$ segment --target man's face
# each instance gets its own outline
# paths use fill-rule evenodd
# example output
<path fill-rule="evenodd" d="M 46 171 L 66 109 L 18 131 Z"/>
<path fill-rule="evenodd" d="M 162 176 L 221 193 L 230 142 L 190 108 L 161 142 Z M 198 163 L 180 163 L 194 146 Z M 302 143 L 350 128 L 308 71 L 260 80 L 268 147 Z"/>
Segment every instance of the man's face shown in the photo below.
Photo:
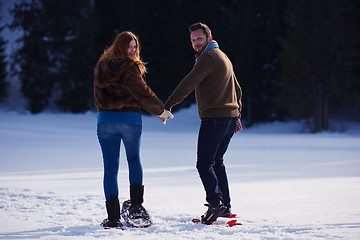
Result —
<path fill-rule="evenodd" d="M 207 38 L 202 29 L 197 29 L 199 30 L 192 31 L 190 35 L 190 37 L 193 49 L 198 53 L 200 53 L 205 49 L 207 45 L 211 40 L 210 40 L 211 38 L 209 37 Z"/>

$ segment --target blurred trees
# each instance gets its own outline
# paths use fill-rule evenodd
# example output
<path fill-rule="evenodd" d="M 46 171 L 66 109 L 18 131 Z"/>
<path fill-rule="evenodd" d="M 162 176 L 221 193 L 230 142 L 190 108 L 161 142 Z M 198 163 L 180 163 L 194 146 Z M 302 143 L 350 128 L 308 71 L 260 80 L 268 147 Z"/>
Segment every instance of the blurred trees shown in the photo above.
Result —
<path fill-rule="evenodd" d="M 98 57 L 95 51 L 94 31 L 96 28 L 96 20 L 93 15 L 92 6 L 88 0 L 64 1 L 57 1 L 47 0 L 49 3 L 48 7 L 50 11 L 56 11 L 57 19 L 59 20 L 53 28 L 58 40 L 53 42 L 52 54 L 56 56 L 62 56 L 59 60 L 60 71 L 61 75 L 55 86 L 57 91 L 55 103 L 62 109 L 66 111 L 70 111 L 74 113 L 85 112 L 93 107 L 93 69 Z"/>
<path fill-rule="evenodd" d="M 303 0 L 305 1 L 288 0 L 285 14 L 286 34 L 281 40 L 282 50 L 279 55 L 282 67 L 279 81 L 275 82 L 276 88 L 274 98 L 276 103 L 300 119 L 307 119 L 308 129 L 313 132 L 317 132 L 329 129 L 329 118 L 345 111 L 347 107 L 344 100 L 355 101 L 359 94 L 359 74 L 355 72 L 360 69 L 359 62 L 359 31 L 353 31 L 359 28 L 359 17 L 355 17 L 360 8 L 354 1 L 335 1 L 329 0 L 319 1 Z M 350 110 L 359 111 L 360 107 L 356 103 L 356 107 Z"/>
<path fill-rule="evenodd" d="M 246 1 L 232 1 L 227 5 L 226 14 L 222 14 L 223 18 L 221 24 L 215 33 L 219 31 L 220 47 L 227 54 L 233 63 L 237 78 L 243 90 L 243 114 L 247 126 L 251 126 L 253 123 L 260 122 L 271 121 L 278 118 L 277 109 L 276 105 L 272 104 L 271 99 L 273 89 L 271 80 L 276 79 L 279 71 L 278 66 L 277 53 L 276 51 L 280 48 L 276 37 L 282 34 L 283 26 L 283 21 L 282 14 L 284 7 L 284 0 L 276 0 L 272 1 L 262 0 L 258 0 L 254 2 Z"/>
<path fill-rule="evenodd" d="M 349 117 L 359 120 L 359 100 L 360 96 L 359 71 L 359 16 L 359 3 L 355 0 L 334 1 L 262 0 L 251 1 L 239 0 L 201 0 L 197 1 L 183 0 L 140 0 L 136 1 L 124 0 L 87 0 L 65 1 L 45 0 L 26 0 L 16 4 L 13 10 L 14 21 L 10 27 L 23 29 L 24 34 L 20 41 L 22 46 L 12 60 L 22 84 L 21 89 L 29 104 L 28 109 L 35 114 L 55 105 L 64 111 L 81 112 L 93 109 L 92 72 L 98 58 L 105 48 L 111 44 L 117 33 L 127 30 L 133 31 L 139 36 L 142 49 L 141 54 L 149 70 L 145 77 L 148 83 L 164 102 L 177 85 L 193 67 L 194 55 L 189 38 L 188 26 L 195 22 L 200 21 L 207 23 L 212 30 L 214 39 L 218 41 L 220 47 L 231 59 L 238 80 L 243 89 L 243 117 L 248 127 L 254 123 L 295 118 L 308 120 L 308 127 L 314 132 L 327 129 L 329 119 L 339 117 Z M 194 98 L 192 93 L 176 110 L 194 103 Z"/>
<path fill-rule="evenodd" d="M 11 26 L 12 29 L 17 28 L 21 28 L 24 32 L 23 37 L 20 39 L 22 46 L 14 56 L 13 60 L 13 64 L 16 65 L 16 72 L 18 75 L 22 84 L 21 89 L 22 93 L 28 100 L 28 109 L 33 113 L 41 112 L 49 103 L 49 99 L 52 94 L 54 82 L 59 72 L 54 61 L 51 60 L 48 52 L 50 48 L 49 43 L 50 38 L 48 36 L 47 31 L 49 31 L 45 17 L 42 13 L 42 6 L 38 1 L 33 0 L 29 2 L 24 2 L 21 4 L 15 4 L 15 7 L 13 11 L 14 17 L 14 21 Z"/>
<path fill-rule="evenodd" d="M 16 71 L 22 83 L 21 90 L 23 94 L 28 100 L 28 109 L 33 113 L 38 113 L 44 110 L 48 105 L 52 97 L 63 110 L 69 110 L 73 112 L 83 112 L 89 109 L 90 105 L 90 99 L 92 95 L 92 84 L 90 80 L 92 76 L 93 50 L 93 46 L 91 46 L 91 25 L 90 6 L 87 0 L 67 1 L 37 0 L 30 1 L 23 1 L 16 5 L 12 11 L 14 16 L 14 21 L 11 25 L 11 29 L 20 28 L 24 31 L 23 37 L 17 41 L 22 41 L 22 46 L 14 56 L 14 64 L 17 65 Z"/>
<path fill-rule="evenodd" d="M 0 36 L 0 102 L 4 100 L 7 96 L 7 87 L 8 83 L 6 82 L 6 78 L 7 74 L 6 65 L 7 65 L 5 52 L 6 42 L 3 37 Z M 4 26 L 0 26 L 0 34 L 4 28 Z M 1 9 L 1 2 L 0 4 L 0 11 Z M 0 18 L 1 20 L 1 15 Z"/>

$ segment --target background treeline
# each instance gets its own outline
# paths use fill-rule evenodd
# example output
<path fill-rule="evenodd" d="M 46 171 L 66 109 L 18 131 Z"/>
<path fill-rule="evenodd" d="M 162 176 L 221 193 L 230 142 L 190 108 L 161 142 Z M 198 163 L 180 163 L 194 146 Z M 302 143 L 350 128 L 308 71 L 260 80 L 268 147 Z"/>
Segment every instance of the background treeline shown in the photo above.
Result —
<path fill-rule="evenodd" d="M 8 27 L 13 30 L 20 29 L 25 33 L 19 41 L 21 46 L 11 59 L 11 63 L 5 63 L 4 52 L 5 41 L 0 37 L 0 99 L 6 98 L 6 75 L 15 75 L 21 80 L 21 91 L 28 101 L 28 110 L 35 114 L 55 105 L 62 110 L 76 113 L 94 110 L 93 101 L 93 69 L 99 56 L 119 32 L 130 29 L 140 37 L 143 60 L 147 62 L 149 71 L 146 76 L 146 81 L 164 102 L 177 85 L 193 66 L 194 58 L 189 38 L 188 26 L 195 22 L 200 21 L 207 23 L 212 30 L 214 39 L 218 41 L 220 47 L 231 59 L 239 82 L 243 89 L 243 119 L 247 126 L 260 122 L 293 119 L 305 119 L 309 130 L 315 132 L 328 129 L 331 118 L 360 120 L 360 2 L 356 0 L 258 0 L 254 1 L 240 0 L 137 0 L 28 0 L 17 3 L 11 11 L 15 20 Z M 188 106 L 195 101 L 192 93 L 177 109 Z M 5 64 L 12 64 L 11 73 L 6 73 Z"/>

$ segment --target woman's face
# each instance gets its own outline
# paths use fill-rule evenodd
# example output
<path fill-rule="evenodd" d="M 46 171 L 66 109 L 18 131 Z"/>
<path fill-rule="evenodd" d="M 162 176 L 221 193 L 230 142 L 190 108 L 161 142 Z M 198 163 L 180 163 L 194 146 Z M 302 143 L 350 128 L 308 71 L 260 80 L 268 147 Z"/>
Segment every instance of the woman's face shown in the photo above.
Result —
<path fill-rule="evenodd" d="M 131 40 L 130 44 L 129 42 L 128 55 L 132 57 L 136 56 L 135 55 L 136 49 L 137 45 L 136 47 L 136 42 L 135 40 Z"/>

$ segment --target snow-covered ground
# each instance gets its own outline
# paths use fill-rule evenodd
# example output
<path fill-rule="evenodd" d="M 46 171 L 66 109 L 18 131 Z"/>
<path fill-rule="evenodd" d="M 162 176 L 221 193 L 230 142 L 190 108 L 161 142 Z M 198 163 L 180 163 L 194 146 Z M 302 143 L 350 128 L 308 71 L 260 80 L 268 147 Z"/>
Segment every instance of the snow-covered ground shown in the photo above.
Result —
<path fill-rule="evenodd" d="M 153 216 L 154 225 L 146 229 L 104 230 L 98 224 L 106 217 L 102 184 L 102 158 L 96 135 L 96 113 L 78 114 L 55 114 L 23 115 L 12 112 L 0 112 L 0 239 L 155 239 L 360 239 L 360 124 L 348 124 L 348 130 L 342 133 L 300 134 L 301 126 L 296 123 L 275 123 L 256 126 L 235 135 L 225 156 L 232 198 L 233 212 L 238 214 L 242 226 L 231 227 L 196 225 L 191 222 L 191 218 L 200 216 L 205 210 L 205 194 L 195 168 L 197 135 L 199 123 L 195 106 L 175 114 L 175 118 L 162 125 L 156 117 L 144 116 L 141 156 L 144 169 L 145 199 L 144 205 Z M 124 152 L 122 148 L 119 181 L 121 202 L 129 198 L 127 165 Z"/>

